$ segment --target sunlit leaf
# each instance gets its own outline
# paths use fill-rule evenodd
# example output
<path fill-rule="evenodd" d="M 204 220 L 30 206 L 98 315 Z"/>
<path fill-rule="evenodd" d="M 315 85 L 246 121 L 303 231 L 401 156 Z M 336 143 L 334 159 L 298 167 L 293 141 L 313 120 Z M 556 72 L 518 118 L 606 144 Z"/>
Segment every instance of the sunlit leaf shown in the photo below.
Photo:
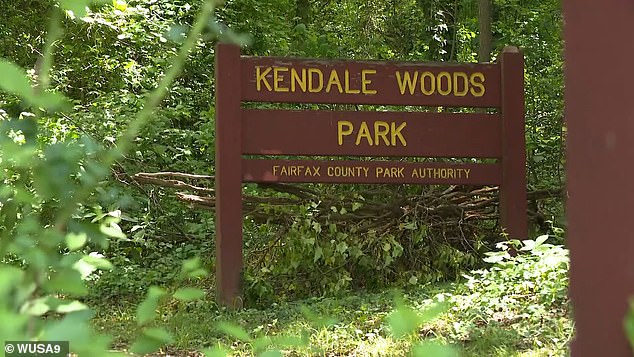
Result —
<path fill-rule="evenodd" d="M 204 290 L 195 288 L 179 288 L 173 295 L 173 297 L 179 300 L 184 301 L 190 301 L 197 300 L 203 298 L 205 294 Z"/>
<path fill-rule="evenodd" d="M 18 96 L 29 101 L 31 101 L 34 95 L 30 81 L 26 75 L 26 72 L 21 68 L 15 64 L 4 59 L 0 58 L 0 88 L 4 91 Z"/>
<path fill-rule="evenodd" d="M 137 323 L 140 325 L 142 325 L 153 320 L 154 319 L 159 300 L 164 294 L 165 296 L 165 291 L 157 287 L 151 286 L 146 297 L 137 307 L 136 315 Z"/>
<path fill-rule="evenodd" d="M 72 269 L 63 269 L 53 274 L 49 280 L 44 284 L 48 292 L 55 293 L 61 293 L 69 295 L 80 296 L 86 295 L 88 291 L 79 272 Z"/>
<path fill-rule="evenodd" d="M 71 11 L 73 15 L 77 18 L 81 18 L 86 16 L 88 7 L 92 1 L 90 0 L 59 0 L 61 7 L 67 11 Z"/>
<path fill-rule="evenodd" d="M 217 346 L 215 347 L 202 350 L 202 354 L 203 353 L 205 357 L 225 357 L 229 355 L 229 352 L 221 347 Z"/>
<path fill-rule="evenodd" d="M 251 338 L 247 332 L 241 327 L 235 324 L 228 322 L 220 322 L 215 325 L 217 329 L 225 334 L 235 338 L 242 341 L 251 341 Z"/>
<path fill-rule="evenodd" d="M 66 244 L 69 250 L 73 251 L 79 249 L 84 246 L 87 241 L 88 238 L 86 233 L 82 232 L 80 233 L 71 233 L 67 234 L 65 238 Z"/>

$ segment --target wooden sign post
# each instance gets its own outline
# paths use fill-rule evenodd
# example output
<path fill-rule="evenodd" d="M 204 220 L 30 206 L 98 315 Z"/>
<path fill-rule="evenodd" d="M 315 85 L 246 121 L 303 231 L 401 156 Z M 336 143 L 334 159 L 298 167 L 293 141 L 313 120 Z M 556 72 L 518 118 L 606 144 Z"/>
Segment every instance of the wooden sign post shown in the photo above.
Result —
<path fill-rule="evenodd" d="M 310 59 L 241 56 L 239 47 L 220 43 L 216 48 L 216 266 L 218 297 L 222 304 L 233 306 L 240 293 L 240 278 L 242 267 L 242 219 L 241 182 L 387 183 L 396 184 L 437 184 L 500 185 L 500 213 L 502 226 L 511 238 L 527 239 L 523 72 L 523 56 L 515 47 L 504 48 L 498 64 L 465 64 L 357 61 L 326 61 Z M 242 109 L 241 102 L 321 103 L 499 108 L 497 114 L 469 113 L 392 112 Z M 426 157 L 498 159 L 496 164 L 422 163 L 391 161 L 244 159 L 242 155 L 293 156 Z"/>
<path fill-rule="evenodd" d="M 575 338 L 571 345 L 571 356 L 580 357 L 609 356 L 613 357 L 632 356 L 633 352 L 626 336 L 623 322 L 634 294 L 634 236 L 631 224 L 634 193 L 631 186 L 634 173 L 634 120 L 631 104 L 634 92 L 628 85 L 634 81 L 632 66 L 634 46 L 631 36 L 634 31 L 634 2 L 619 0 L 592 1 L 588 0 L 564 0 L 563 4 L 565 19 L 564 27 L 565 45 L 565 117 L 568 131 L 567 146 L 567 241 L 570 251 L 570 291 L 575 321 Z M 614 53 L 609 59 L 597 59 L 597 43 Z M 598 28 L 610 28 L 610 36 L 605 36 Z"/>

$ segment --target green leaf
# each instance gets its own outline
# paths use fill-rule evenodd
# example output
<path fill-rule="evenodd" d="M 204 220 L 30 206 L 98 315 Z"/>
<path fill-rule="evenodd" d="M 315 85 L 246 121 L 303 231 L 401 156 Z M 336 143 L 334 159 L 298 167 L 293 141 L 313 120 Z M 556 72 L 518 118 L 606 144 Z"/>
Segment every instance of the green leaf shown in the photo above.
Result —
<path fill-rule="evenodd" d="M 164 344 L 164 343 L 160 341 L 142 334 L 130 347 L 130 352 L 141 355 L 151 354 L 159 350 Z"/>
<path fill-rule="evenodd" d="M 251 341 L 251 338 L 247 332 L 241 327 L 235 324 L 228 322 L 220 322 L 216 324 L 216 328 L 220 331 L 227 335 L 231 336 L 241 341 Z"/>
<path fill-rule="evenodd" d="M 325 327 L 329 327 L 335 325 L 337 322 L 337 320 L 331 317 L 325 316 L 319 316 L 313 312 L 306 306 L 303 305 L 299 308 L 302 314 L 308 321 L 312 326 L 318 329 Z"/>
<path fill-rule="evenodd" d="M 403 226 L 404 229 L 411 230 L 415 230 L 419 227 L 417 227 L 417 223 L 414 221 L 412 222 L 410 222 L 404 225 Z"/>
<path fill-rule="evenodd" d="M 168 344 L 173 343 L 174 340 L 172 335 L 164 329 L 162 328 L 147 328 L 143 330 L 143 334 L 148 337 L 160 342 L 164 344 Z"/>
<path fill-rule="evenodd" d="M 270 351 L 266 351 L 260 354 L 259 353 L 259 357 L 282 357 L 283 355 L 280 351 L 276 350 L 268 350 Z"/>
<path fill-rule="evenodd" d="M 258 338 L 251 341 L 250 344 L 252 347 L 254 352 L 257 353 L 266 350 L 271 346 L 272 342 L 271 338 L 268 336 L 262 336 Z"/>
<path fill-rule="evenodd" d="M 191 301 L 200 299 L 204 297 L 205 293 L 202 289 L 192 288 L 179 288 L 173 295 L 173 297 L 181 301 Z"/>
<path fill-rule="evenodd" d="M 207 349 L 202 350 L 202 352 L 205 356 L 206 357 L 225 357 L 229 355 L 228 351 L 219 346 L 215 346 L 215 347 Z"/>
<path fill-rule="evenodd" d="M 34 93 L 30 81 L 26 75 L 26 72 L 21 68 L 15 64 L 4 59 L 0 58 L 0 89 L 7 92 L 18 96 L 30 102 L 34 99 Z"/>
<path fill-rule="evenodd" d="M 96 255 L 100 253 L 92 253 L 90 254 L 85 256 L 80 260 L 82 260 L 96 268 L 106 270 L 111 270 L 113 269 L 113 265 L 106 259 L 98 255 Z"/>
<path fill-rule="evenodd" d="M 530 251 L 534 249 L 536 245 L 536 242 L 532 240 L 524 240 L 523 243 L 524 245 L 521 249 L 520 247 L 520 251 Z"/>
<path fill-rule="evenodd" d="M 159 300 L 164 294 L 165 296 L 165 291 L 157 287 L 151 286 L 149 290 L 147 295 L 145 299 L 138 305 L 136 313 L 136 318 L 138 325 L 142 325 L 153 320 L 154 319 Z"/>
<path fill-rule="evenodd" d="M 388 322 L 390 326 L 391 332 L 394 337 L 399 338 L 403 337 L 417 330 L 420 325 L 424 323 L 429 322 L 446 310 L 445 304 L 435 304 L 429 307 L 420 313 L 408 306 L 398 297 L 396 300 L 396 310 L 388 316 Z"/>
<path fill-rule="evenodd" d="M 410 308 L 405 306 L 401 306 L 391 313 L 388 317 L 388 322 L 390 326 L 390 330 L 392 335 L 397 338 L 403 337 L 411 333 L 418 328 L 422 321 L 417 312 Z"/>
<path fill-rule="evenodd" d="M 39 337 L 43 340 L 55 340 L 59 341 L 68 340 L 85 341 L 90 339 L 92 330 L 89 321 L 92 316 L 92 312 L 88 310 L 89 311 L 79 311 L 68 314 L 60 321 L 51 320 L 51 324 L 46 327 L 44 333 Z"/>
<path fill-rule="evenodd" d="M 314 263 L 318 261 L 319 259 L 323 257 L 323 250 L 322 248 L 318 246 L 315 250 L 314 257 Z"/>
<path fill-rule="evenodd" d="M 127 7 L 127 5 L 126 1 L 122 0 L 113 0 L 112 2 L 115 9 L 124 12 L 122 11 L 126 11 Z"/>
<path fill-rule="evenodd" d="M 109 225 L 103 224 L 100 227 L 100 231 L 107 236 L 114 238 L 122 239 L 126 239 L 126 235 L 125 235 L 117 224 L 113 222 L 112 221 Z"/>
<path fill-rule="evenodd" d="M 33 105 L 49 110 L 49 111 L 64 110 L 68 109 L 70 107 L 70 103 L 67 97 L 60 93 L 56 92 L 51 92 L 47 91 L 47 92 L 40 93 L 33 97 L 32 102 Z"/>
<path fill-rule="evenodd" d="M 52 293 L 61 293 L 69 295 L 80 296 L 86 295 L 88 291 L 82 280 L 79 272 L 75 270 L 66 268 L 54 273 L 51 277 L 45 284 L 46 291 Z"/>
<path fill-rule="evenodd" d="M 112 264 L 106 259 L 97 255 L 98 254 L 93 252 L 89 255 L 84 256 L 79 260 L 73 264 L 73 268 L 80 273 L 83 279 L 87 278 L 91 274 L 95 271 L 99 269 L 106 270 L 112 270 L 113 268 Z"/>
<path fill-rule="evenodd" d="M 200 257 L 193 257 L 195 258 L 188 259 L 182 262 L 182 270 L 185 272 L 190 272 L 195 270 L 199 268 L 201 264 L 200 259 Z"/>
<path fill-rule="evenodd" d="M 48 298 L 39 298 L 32 301 L 27 302 L 26 304 L 21 307 L 20 312 L 21 313 L 33 316 L 39 316 L 43 315 L 52 309 L 48 302 Z"/>
<path fill-rule="evenodd" d="M 484 253 L 489 256 L 485 258 L 484 257 L 483 261 L 494 264 L 500 262 L 504 261 L 506 259 L 510 258 L 510 255 L 505 251 L 502 252 L 492 252 Z"/>
<path fill-rule="evenodd" d="M 61 313 L 70 313 L 72 312 L 84 310 L 88 310 L 89 308 L 88 306 L 80 302 L 75 300 L 65 304 L 63 303 L 58 306 L 55 310 L 56 312 Z"/>
<path fill-rule="evenodd" d="M 90 0 L 60 0 L 60 5 L 64 10 L 71 11 L 76 18 L 81 18 L 86 16 L 87 12 L 87 8 L 92 1 Z"/>
<path fill-rule="evenodd" d="M 542 245 L 549 237 L 548 235 L 542 235 L 538 237 L 537 237 L 535 241 L 535 245 L 538 246 Z"/>
<path fill-rule="evenodd" d="M 277 346 L 288 347 L 305 347 L 309 344 L 308 340 L 297 336 L 288 336 L 282 335 L 280 336 L 275 336 L 273 340 L 273 341 Z"/>
<path fill-rule="evenodd" d="M 67 234 L 65 238 L 66 244 L 69 250 L 73 251 L 79 249 L 84 246 L 87 241 L 88 238 L 85 232 L 78 233 L 74 233 L 70 232 L 72 233 Z"/>
<path fill-rule="evenodd" d="M 200 268 L 202 269 L 197 269 L 188 273 L 187 276 L 189 278 L 193 278 L 204 277 L 208 275 L 208 272 L 204 269 Z"/>
<path fill-rule="evenodd" d="M 629 342 L 631 347 L 634 348 L 634 299 L 631 299 L 629 305 L 630 305 L 629 309 L 626 314 L 624 321 L 624 329 Z"/>

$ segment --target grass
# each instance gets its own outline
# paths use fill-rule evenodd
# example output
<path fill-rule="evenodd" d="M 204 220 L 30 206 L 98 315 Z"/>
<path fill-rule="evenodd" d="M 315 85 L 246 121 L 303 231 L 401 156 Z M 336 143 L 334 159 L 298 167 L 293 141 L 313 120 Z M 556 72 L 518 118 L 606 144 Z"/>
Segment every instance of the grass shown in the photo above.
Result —
<path fill-rule="evenodd" d="M 272 352 L 261 354 L 271 347 L 282 351 L 289 356 L 513 356 L 568 356 L 568 345 L 574 331 L 567 296 L 568 251 L 561 246 L 546 244 L 547 235 L 533 240 L 499 243 L 499 251 L 487 253 L 488 268 L 469 272 L 462 281 L 456 283 L 411 285 L 406 291 L 397 293 L 393 291 L 371 292 L 356 291 L 337 297 L 326 297 L 280 303 L 264 308 L 229 311 L 208 300 L 184 302 L 171 299 L 161 303 L 156 324 L 171 332 L 175 340 L 161 353 L 182 356 L 198 356 L 200 349 L 220 346 L 233 355 L 281 356 Z M 98 330 L 113 335 L 116 349 L 124 350 L 141 332 L 135 321 L 135 305 L 116 302 L 97 305 L 94 323 Z M 426 347 L 428 352 L 419 353 Z M 443 348 L 437 345 L 452 346 Z"/>
<path fill-rule="evenodd" d="M 426 338 L 455 346 L 461 356 L 563 356 L 568 354 L 567 350 L 573 329 L 567 306 L 536 314 L 511 308 L 506 311 L 486 312 L 464 284 L 424 285 L 406 292 L 403 297 L 415 311 L 424 311 L 438 299 L 448 301 L 450 308 L 434 320 L 421 325 L 414 333 L 399 339 L 392 336 L 387 318 L 394 309 L 394 293 L 389 291 L 377 293 L 358 292 L 337 298 L 318 298 L 273 305 L 266 309 L 245 309 L 233 312 L 222 309 L 211 301 L 181 302 L 167 302 L 160 311 L 159 323 L 173 333 L 175 340 L 162 354 L 195 356 L 200 348 L 221 344 L 235 355 L 253 355 L 253 343 L 237 340 L 219 331 L 217 324 L 222 321 L 230 321 L 239 326 L 252 337 L 275 338 L 291 336 L 308 342 L 306 346 L 282 348 L 286 355 L 297 356 L 311 355 L 320 356 L 408 356 L 413 343 Z M 97 328 L 115 337 L 115 348 L 121 349 L 130 344 L 139 332 L 134 319 L 135 305 L 115 304 L 98 306 L 94 323 Z M 315 320 L 311 315 L 332 318 L 332 322 Z"/>

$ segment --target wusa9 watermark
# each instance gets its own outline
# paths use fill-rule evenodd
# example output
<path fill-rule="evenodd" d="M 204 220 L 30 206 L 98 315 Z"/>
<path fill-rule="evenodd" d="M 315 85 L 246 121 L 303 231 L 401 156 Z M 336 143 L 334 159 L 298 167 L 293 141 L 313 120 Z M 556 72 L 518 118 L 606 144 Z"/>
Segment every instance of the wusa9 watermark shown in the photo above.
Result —
<path fill-rule="evenodd" d="M 65 357 L 69 356 L 69 341 L 5 341 L 4 348 L 5 356 L 19 357 L 34 356 L 46 356 Z"/>

